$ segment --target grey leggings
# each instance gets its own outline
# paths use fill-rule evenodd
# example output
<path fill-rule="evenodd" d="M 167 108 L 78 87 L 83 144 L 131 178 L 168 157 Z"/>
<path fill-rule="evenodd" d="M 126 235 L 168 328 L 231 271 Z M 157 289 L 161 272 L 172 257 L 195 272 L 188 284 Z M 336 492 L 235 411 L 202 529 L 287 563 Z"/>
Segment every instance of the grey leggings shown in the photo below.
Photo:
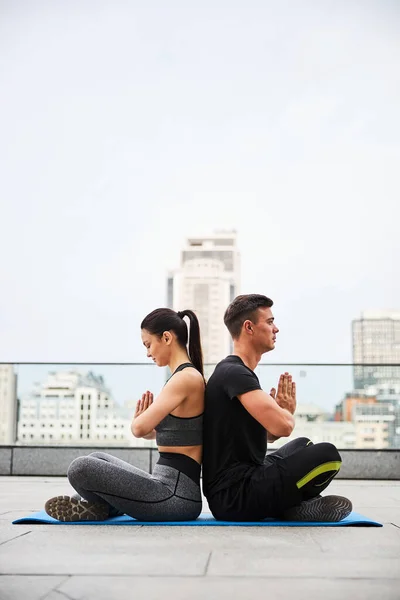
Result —
<path fill-rule="evenodd" d="M 71 463 L 67 474 L 70 484 L 85 500 L 109 505 L 109 516 L 124 513 L 139 520 L 157 521 L 192 520 L 198 517 L 202 508 L 200 485 L 200 465 L 192 459 L 182 454 L 162 453 L 151 475 L 126 462 L 106 453 L 95 452 L 87 456 L 77 458 Z"/>

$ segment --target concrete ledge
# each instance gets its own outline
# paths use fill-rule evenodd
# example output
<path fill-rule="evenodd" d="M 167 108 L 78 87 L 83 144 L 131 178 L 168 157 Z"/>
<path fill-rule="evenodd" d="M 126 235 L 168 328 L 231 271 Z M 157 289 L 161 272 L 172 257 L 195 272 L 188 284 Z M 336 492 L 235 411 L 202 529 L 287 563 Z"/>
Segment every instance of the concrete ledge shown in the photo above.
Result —
<path fill-rule="evenodd" d="M 334 479 L 391 480 L 400 480 L 400 449 L 380 450 L 339 450 L 342 460 L 342 465 L 338 474 Z"/>
<path fill-rule="evenodd" d="M 10 475 L 11 473 L 12 452 L 12 448 L 10 447 L 0 447 L 0 475 Z"/>
<path fill-rule="evenodd" d="M 23 475 L 28 476 L 35 475 L 65 476 L 70 464 L 76 457 L 88 455 L 93 452 L 106 452 L 130 463 L 147 472 L 150 470 L 150 448 L 98 448 L 76 447 L 72 448 L 66 447 L 15 447 L 10 450 L 12 450 L 12 460 L 9 475 Z"/>
<path fill-rule="evenodd" d="M 159 455 L 157 449 L 151 448 L 118 448 L 39 446 L 34 447 L 26 446 L 1 446 L 0 451 L 0 475 L 41 476 L 65 476 L 69 465 L 76 457 L 88 455 L 92 452 L 106 452 L 130 463 L 147 472 L 152 472 Z M 339 450 L 342 457 L 343 464 L 336 479 L 400 480 L 400 449 L 394 450 Z"/>
<path fill-rule="evenodd" d="M 342 458 L 342 466 L 337 477 L 341 479 L 363 479 L 386 480 L 400 480 L 400 449 L 398 450 L 345 450 L 339 451 Z"/>
<path fill-rule="evenodd" d="M 151 448 L 151 454 L 150 461 L 151 459 L 150 470 L 151 473 L 159 457 L 159 453 L 158 450 L 153 448 L 152 450 Z"/>

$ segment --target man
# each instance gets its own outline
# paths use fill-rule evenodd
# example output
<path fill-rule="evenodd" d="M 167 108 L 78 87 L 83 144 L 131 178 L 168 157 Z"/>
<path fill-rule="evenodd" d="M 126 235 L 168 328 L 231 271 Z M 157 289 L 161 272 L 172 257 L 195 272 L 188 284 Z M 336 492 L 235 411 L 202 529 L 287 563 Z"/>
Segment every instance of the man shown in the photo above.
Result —
<path fill-rule="evenodd" d="M 274 349 L 278 331 L 271 309 L 273 302 L 264 295 L 252 294 L 237 296 L 225 312 L 224 321 L 233 339 L 233 353 L 218 364 L 206 387 L 203 439 L 203 490 L 214 517 L 220 520 L 241 521 L 260 520 L 269 517 L 308 521 L 339 521 L 349 515 L 353 507 L 348 499 L 338 496 L 320 496 L 320 492 L 324 490 L 337 473 L 341 465 L 341 458 L 335 446 L 329 443 L 314 444 L 305 437 L 293 440 L 266 457 L 267 442 L 291 435 L 295 423 L 293 415 L 296 407 L 296 387 L 289 372 L 281 375 L 277 390 L 272 388 L 269 394 L 262 390 L 258 379 L 254 371 L 263 354 Z"/>

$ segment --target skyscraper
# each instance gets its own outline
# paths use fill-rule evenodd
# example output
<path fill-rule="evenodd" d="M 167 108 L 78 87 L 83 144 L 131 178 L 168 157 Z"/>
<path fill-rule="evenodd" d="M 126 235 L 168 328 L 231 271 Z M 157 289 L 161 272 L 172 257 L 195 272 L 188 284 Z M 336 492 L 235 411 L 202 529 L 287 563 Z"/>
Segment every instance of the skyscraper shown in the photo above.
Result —
<path fill-rule="evenodd" d="M 193 309 L 199 319 L 203 346 L 204 362 L 214 364 L 230 353 L 232 347 L 230 337 L 223 321 L 224 312 L 228 305 L 239 292 L 240 282 L 240 255 L 238 251 L 235 231 L 217 231 L 209 236 L 188 238 L 181 254 L 181 265 L 179 269 L 169 273 L 167 281 L 167 302 L 169 307 L 175 310 Z"/>
<path fill-rule="evenodd" d="M 17 415 L 16 384 L 16 376 L 13 369 L 13 365 L 9 364 L 0 364 L 0 444 L 5 445 L 10 445 L 14 444 L 16 439 Z"/>
<path fill-rule="evenodd" d="M 398 388 L 400 384 L 400 367 L 396 367 L 400 362 L 400 311 L 364 311 L 359 319 L 353 320 L 352 324 L 353 344 L 353 361 L 355 365 L 362 363 L 371 366 L 354 366 L 354 389 L 365 389 L 372 387 L 377 388 L 377 394 L 389 388 Z"/>

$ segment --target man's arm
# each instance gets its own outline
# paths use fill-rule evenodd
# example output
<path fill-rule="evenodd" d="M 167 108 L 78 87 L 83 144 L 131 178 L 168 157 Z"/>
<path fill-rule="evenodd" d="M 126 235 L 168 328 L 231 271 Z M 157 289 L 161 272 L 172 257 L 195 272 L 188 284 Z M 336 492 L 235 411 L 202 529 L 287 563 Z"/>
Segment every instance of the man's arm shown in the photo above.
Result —
<path fill-rule="evenodd" d="M 269 438 L 272 436 L 276 439 L 280 437 L 287 437 L 292 433 L 295 423 L 293 415 L 296 407 L 296 388 L 289 374 L 285 373 L 280 379 L 278 386 L 278 393 L 276 398 L 260 389 L 237 395 L 240 401 L 248 412 L 267 430 Z"/>
<path fill-rule="evenodd" d="M 292 415 L 287 409 L 281 408 L 271 396 L 262 390 L 259 389 L 237 396 L 244 407 L 269 433 L 276 437 L 286 437 L 290 435 L 294 427 L 294 419 Z"/>

